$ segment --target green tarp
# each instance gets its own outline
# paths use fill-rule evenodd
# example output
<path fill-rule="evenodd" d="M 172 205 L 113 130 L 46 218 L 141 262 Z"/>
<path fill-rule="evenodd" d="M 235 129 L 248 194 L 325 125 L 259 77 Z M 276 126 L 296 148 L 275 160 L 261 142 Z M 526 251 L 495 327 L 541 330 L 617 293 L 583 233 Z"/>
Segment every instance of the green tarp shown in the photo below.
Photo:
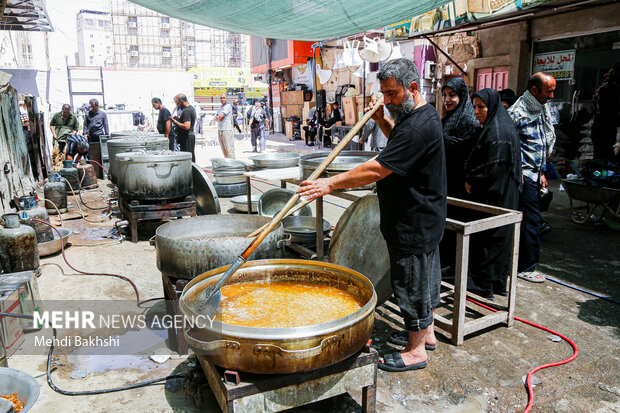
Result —
<path fill-rule="evenodd" d="M 132 0 L 132 2 L 172 17 L 202 25 L 227 31 L 270 38 L 313 41 L 324 40 L 355 34 L 368 30 L 375 29 L 421 14 L 445 4 L 449 0 L 284 0 Z"/>

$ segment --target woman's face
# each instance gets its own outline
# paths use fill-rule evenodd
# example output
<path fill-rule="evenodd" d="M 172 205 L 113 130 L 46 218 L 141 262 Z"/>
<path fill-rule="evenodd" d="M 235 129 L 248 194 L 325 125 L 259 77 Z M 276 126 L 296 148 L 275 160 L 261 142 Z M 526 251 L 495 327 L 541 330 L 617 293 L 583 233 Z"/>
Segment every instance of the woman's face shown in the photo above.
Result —
<path fill-rule="evenodd" d="M 460 102 L 458 94 L 450 87 L 445 87 L 442 91 L 443 102 L 445 109 L 449 112 L 455 110 Z"/>
<path fill-rule="evenodd" d="M 485 123 L 487 116 L 488 108 L 482 99 L 481 100 L 478 96 L 474 96 L 473 101 L 474 113 L 478 121 L 481 125 Z"/>

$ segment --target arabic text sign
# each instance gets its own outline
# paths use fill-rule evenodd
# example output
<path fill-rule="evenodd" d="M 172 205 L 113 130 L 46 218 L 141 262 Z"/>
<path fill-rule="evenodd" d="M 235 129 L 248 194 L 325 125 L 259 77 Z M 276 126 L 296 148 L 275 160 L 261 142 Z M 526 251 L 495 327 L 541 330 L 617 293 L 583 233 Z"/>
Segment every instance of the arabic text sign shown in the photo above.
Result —
<path fill-rule="evenodd" d="M 533 64 L 532 73 L 543 72 L 551 75 L 557 80 L 567 80 L 573 77 L 575 54 L 575 50 L 566 50 L 562 51 L 552 52 L 547 53 L 535 54 L 533 58 Z"/>

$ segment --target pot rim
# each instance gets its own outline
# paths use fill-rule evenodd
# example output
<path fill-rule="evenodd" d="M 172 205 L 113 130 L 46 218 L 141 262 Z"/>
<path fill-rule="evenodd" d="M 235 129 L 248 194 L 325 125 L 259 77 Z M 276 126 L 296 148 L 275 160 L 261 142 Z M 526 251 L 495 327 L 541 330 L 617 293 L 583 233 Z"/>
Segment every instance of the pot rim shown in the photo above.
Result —
<path fill-rule="evenodd" d="M 241 214 L 233 215 L 224 215 L 214 214 L 212 215 L 205 215 L 186 218 L 182 220 L 168 222 L 158 227 L 155 232 L 157 243 L 159 240 L 174 241 L 181 241 L 185 243 L 204 243 L 204 240 L 195 240 L 169 236 L 163 234 L 168 228 L 173 227 L 179 223 L 195 222 L 204 221 L 221 220 L 225 219 L 237 221 L 243 220 L 250 221 L 264 221 L 254 228 L 247 228 L 247 234 L 251 233 L 255 230 L 270 222 L 270 218 L 258 215 Z M 281 222 L 270 232 L 274 232 L 284 228 Z M 247 238 L 249 244 L 251 238 Z M 239 251 L 240 254 L 243 251 Z"/>
<path fill-rule="evenodd" d="M 351 279 L 356 279 L 371 289 L 373 295 L 360 309 L 349 315 L 324 323 L 307 326 L 286 328 L 261 328 L 240 326 L 214 322 L 212 328 L 204 329 L 215 332 L 224 336 L 274 341 L 279 340 L 295 340 L 307 338 L 309 339 L 341 330 L 347 326 L 352 325 L 374 313 L 377 300 L 377 295 L 373 285 L 370 280 L 360 273 L 349 268 L 326 262 L 319 262 L 311 260 L 287 259 L 266 259 L 245 262 L 241 268 L 284 266 L 304 267 L 309 269 L 318 268 L 331 270 Z M 185 287 L 179 299 L 179 308 L 184 315 L 191 318 L 199 315 L 184 300 L 193 288 L 197 288 L 201 281 L 212 278 L 211 283 L 205 285 L 203 289 L 215 283 L 228 267 L 228 266 L 211 270 L 191 280 Z"/>
<path fill-rule="evenodd" d="M 139 163 L 151 163 L 155 162 L 162 163 L 174 161 L 187 161 L 191 162 L 191 152 L 176 152 L 169 154 L 150 154 L 148 152 L 127 152 L 116 154 L 116 160 L 120 163 L 124 162 Z"/>
<path fill-rule="evenodd" d="M 164 137 L 154 136 L 146 135 L 148 136 L 139 136 L 140 139 L 136 140 L 131 138 L 121 137 L 109 140 L 107 142 L 108 147 L 115 147 L 113 148 L 122 147 L 138 147 L 147 145 L 152 144 L 164 143 L 168 143 L 168 138 Z M 148 138 L 150 139 L 143 139 Z"/>

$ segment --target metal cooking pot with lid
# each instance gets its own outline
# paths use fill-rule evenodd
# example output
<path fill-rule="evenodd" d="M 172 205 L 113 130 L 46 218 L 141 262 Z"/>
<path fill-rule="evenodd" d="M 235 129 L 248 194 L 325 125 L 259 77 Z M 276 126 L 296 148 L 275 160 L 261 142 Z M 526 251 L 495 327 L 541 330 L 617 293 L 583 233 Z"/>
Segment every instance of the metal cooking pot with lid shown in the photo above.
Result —
<path fill-rule="evenodd" d="M 304 282 L 335 287 L 350 293 L 362 302 L 363 306 L 354 313 L 325 323 L 293 328 L 257 328 L 226 324 L 216 321 L 212 324 L 202 323 L 192 326 L 185 331 L 186 342 L 198 353 L 207 354 L 214 363 L 225 368 L 263 374 L 290 373 L 313 370 L 337 363 L 353 355 L 363 347 L 371 336 L 374 320 L 374 314 L 377 298 L 372 284 L 361 273 L 333 264 L 308 260 L 276 259 L 247 262 L 227 282 L 232 284 L 241 282 L 266 281 Z M 195 301 L 204 289 L 216 283 L 228 267 L 221 267 L 194 279 L 186 286 L 179 300 L 179 307 L 185 316 L 195 320 L 202 315 L 199 302 Z"/>
<path fill-rule="evenodd" d="M 143 150 L 164 150 L 168 149 L 168 138 L 160 135 L 137 135 L 133 136 L 126 136 L 109 140 L 107 143 L 110 167 L 109 172 L 111 181 L 116 184 L 118 176 L 118 172 L 116 169 L 116 155 L 120 153 Z"/>
<path fill-rule="evenodd" d="M 167 150 L 159 151 L 146 151 L 122 153 L 116 156 L 117 184 L 121 195 L 129 199 L 146 200 L 165 200 L 185 197 L 192 194 L 192 173 L 191 152 L 175 152 Z"/>
<path fill-rule="evenodd" d="M 162 273 L 174 278 L 191 279 L 205 272 L 222 266 L 229 265 L 236 260 L 237 256 L 244 251 L 253 239 L 245 236 L 266 224 L 270 222 L 270 218 L 248 215 L 203 215 L 169 222 L 157 228 L 155 238 L 156 246 L 157 266 Z M 250 257 L 250 259 L 280 258 L 284 256 L 284 245 L 289 241 L 284 232 L 281 222 L 267 236 Z"/>

